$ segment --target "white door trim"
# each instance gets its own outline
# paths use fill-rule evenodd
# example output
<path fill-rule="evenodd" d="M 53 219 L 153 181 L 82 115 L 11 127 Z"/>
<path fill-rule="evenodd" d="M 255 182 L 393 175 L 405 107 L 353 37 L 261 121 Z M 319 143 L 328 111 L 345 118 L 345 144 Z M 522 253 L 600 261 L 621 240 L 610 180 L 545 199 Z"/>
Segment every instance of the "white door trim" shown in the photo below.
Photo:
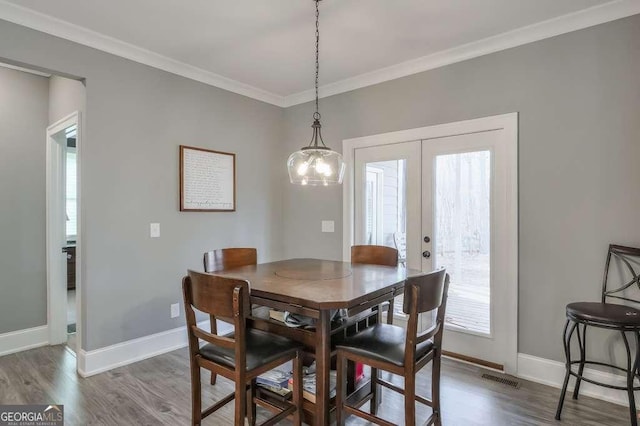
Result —
<path fill-rule="evenodd" d="M 380 134 L 343 140 L 343 157 L 347 168 L 343 184 L 343 259 L 350 262 L 350 248 L 354 240 L 354 214 L 355 208 L 354 165 L 355 149 L 360 148 L 399 143 L 411 141 L 454 136 L 487 131 L 503 130 L 506 138 L 508 166 L 506 183 L 510 201 L 507 207 L 508 248 L 507 253 L 508 276 L 507 280 L 509 284 L 506 295 L 509 319 L 507 341 L 508 353 L 505 357 L 505 372 L 512 374 L 517 373 L 518 311 L 518 169 L 518 112 L 476 119 Z"/>
<path fill-rule="evenodd" d="M 64 179 L 64 160 L 65 148 L 54 139 L 54 135 L 73 125 L 77 126 L 76 142 L 77 174 L 77 207 L 76 266 L 76 331 L 77 343 L 76 354 L 80 351 L 82 339 L 82 320 L 84 316 L 81 303 L 83 290 L 82 281 L 82 224 L 81 197 L 81 164 L 82 136 L 81 113 L 76 111 L 49 126 L 46 131 L 46 251 L 47 273 L 47 323 L 49 339 L 49 344 L 54 345 L 66 342 L 67 338 L 66 307 L 67 302 L 66 289 L 66 280 L 60 281 L 64 276 L 61 270 L 61 244 L 65 239 L 64 219 L 61 215 L 63 211 Z"/>

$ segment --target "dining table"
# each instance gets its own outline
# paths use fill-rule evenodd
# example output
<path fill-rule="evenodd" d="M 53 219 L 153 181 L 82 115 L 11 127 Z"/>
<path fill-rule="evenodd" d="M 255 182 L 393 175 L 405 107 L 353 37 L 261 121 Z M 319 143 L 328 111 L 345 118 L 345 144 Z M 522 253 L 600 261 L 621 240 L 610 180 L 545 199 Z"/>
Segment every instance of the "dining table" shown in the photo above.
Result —
<path fill-rule="evenodd" d="M 405 278 L 420 272 L 400 266 L 385 266 L 318 259 L 300 258 L 258 264 L 216 271 L 215 274 L 247 280 L 250 286 L 251 302 L 254 306 L 266 307 L 267 313 L 259 314 L 260 309 L 254 309 L 247 326 L 285 336 L 304 344 L 307 353 L 316 360 L 316 388 L 315 403 L 305 400 L 303 406 L 305 423 L 317 425 L 329 425 L 335 415 L 335 408 L 332 403 L 330 377 L 332 350 L 332 338 L 353 332 L 381 320 L 379 306 L 403 293 Z M 269 310 L 273 309 L 307 317 L 312 320 L 312 326 L 302 327 L 290 327 L 269 317 Z"/>

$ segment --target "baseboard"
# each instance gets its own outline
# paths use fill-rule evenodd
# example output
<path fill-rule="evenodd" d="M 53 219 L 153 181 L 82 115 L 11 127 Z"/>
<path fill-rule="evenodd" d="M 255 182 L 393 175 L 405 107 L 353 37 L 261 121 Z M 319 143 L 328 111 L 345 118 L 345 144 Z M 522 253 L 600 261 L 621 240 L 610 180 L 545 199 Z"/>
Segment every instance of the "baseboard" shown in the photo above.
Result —
<path fill-rule="evenodd" d="M 187 343 L 186 326 L 170 330 L 112 345 L 107 347 L 89 351 L 81 350 L 77 352 L 78 364 L 78 373 L 83 377 L 87 377 L 153 357 L 185 347 Z M 229 324 L 218 322 L 218 332 L 227 332 L 232 328 Z M 209 331 L 209 320 L 197 324 L 204 329 Z"/>
<path fill-rule="evenodd" d="M 48 326 L 44 325 L 23 330 L 0 334 L 0 356 L 8 355 L 14 353 L 30 349 L 47 345 L 49 337 Z"/>
<path fill-rule="evenodd" d="M 520 353 L 518 356 L 518 377 L 523 379 L 558 388 L 562 388 L 565 372 L 565 363 Z M 626 391 L 616 390 L 594 385 L 583 381 L 580 388 L 580 395 L 592 397 L 628 407 L 628 399 Z M 626 386 L 626 379 L 624 376 L 596 370 L 589 368 L 585 368 L 584 375 L 594 380 L 615 385 Z M 567 398 L 571 398 L 571 394 L 576 380 L 573 376 L 569 383 L 567 394 Z M 640 403 L 636 404 L 640 409 Z"/>

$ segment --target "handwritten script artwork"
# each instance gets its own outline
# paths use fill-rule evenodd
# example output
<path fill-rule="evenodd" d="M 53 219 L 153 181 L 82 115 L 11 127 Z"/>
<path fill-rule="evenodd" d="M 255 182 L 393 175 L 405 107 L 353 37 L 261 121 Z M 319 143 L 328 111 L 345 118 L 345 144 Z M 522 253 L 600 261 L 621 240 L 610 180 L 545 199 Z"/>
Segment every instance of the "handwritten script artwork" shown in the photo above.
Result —
<path fill-rule="evenodd" d="M 180 211 L 235 211 L 235 154 L 219 152 L 180 145 L 181 197 Z"/>

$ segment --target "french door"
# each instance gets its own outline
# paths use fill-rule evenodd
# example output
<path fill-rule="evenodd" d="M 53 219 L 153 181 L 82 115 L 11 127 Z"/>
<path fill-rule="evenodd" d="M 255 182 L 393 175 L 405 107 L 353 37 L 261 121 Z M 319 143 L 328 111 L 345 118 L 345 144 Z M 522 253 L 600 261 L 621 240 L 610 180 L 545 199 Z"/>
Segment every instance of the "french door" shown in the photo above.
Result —
<path fill-rule="evenodd" d="M 429 136 L 427 131 L 424 139 L 401 142 L 385 144 L 379 140 L 374 146 L 368 146 L 364 137 L 351 151 L 353 158 L 353 217 L 352 241 L 356 244 L 373 244 L 397 247 L 402 263 L 410 268 L 425 271 L 446 268 L 451 279 L 446 317 L 444 350 L 451 354 L 515 373 L 517 354 L 517 260 L 517 217 L 515 141 L 511 130 L 499 127 L 487 130 Z M 401 300 L 395 303 L 395 322 L 402 325 L 405 320 Z M 421 319 L 422 327 L 428 327 L 432 321 L 431 315 Z"/>

